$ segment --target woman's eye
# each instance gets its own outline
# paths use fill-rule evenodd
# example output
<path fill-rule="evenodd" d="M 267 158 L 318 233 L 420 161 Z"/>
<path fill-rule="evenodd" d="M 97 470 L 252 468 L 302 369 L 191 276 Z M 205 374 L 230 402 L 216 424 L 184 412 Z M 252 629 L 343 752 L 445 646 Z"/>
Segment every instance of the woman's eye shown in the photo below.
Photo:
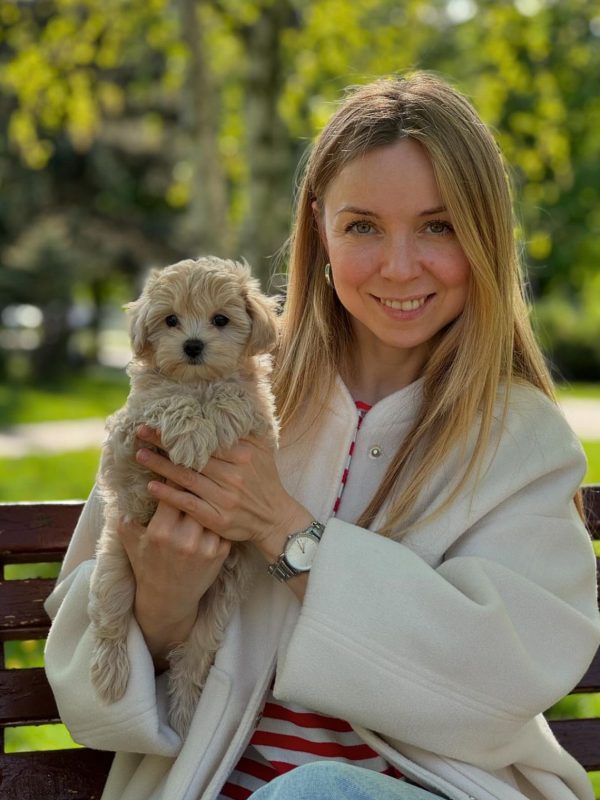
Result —
<path fill-rule="evenodd" d="M 168 327 L 175 327 L 177 326 L 179 321 L 177 316 L 173 314 L 170 315 L 169 315 L 165 318 L 165 322 Z"/>
<path fill-rule="evenodd" d="M 222 314 L 218 314 L 213 317 L 211 321 L 214 326 L 218 327 L 222 327 L 226 326 L 229 322 L 229 318 Z"/>
<path fill-rule="evenodd" d="M 353 231 L 359 234 L 370 234 L 373 230 L 373 226 L 370 222 L 362 221 L 358 221 L 352 223 L 347 230 Z"/>
<path fill-rule="evenodd" d="M 442 220 L 432 220 L 427 223 L 427 227 L 430 232 L 437 235 L 442 235 L 452 233 L 454 229 L 450 223 L 446 221 Z"/>

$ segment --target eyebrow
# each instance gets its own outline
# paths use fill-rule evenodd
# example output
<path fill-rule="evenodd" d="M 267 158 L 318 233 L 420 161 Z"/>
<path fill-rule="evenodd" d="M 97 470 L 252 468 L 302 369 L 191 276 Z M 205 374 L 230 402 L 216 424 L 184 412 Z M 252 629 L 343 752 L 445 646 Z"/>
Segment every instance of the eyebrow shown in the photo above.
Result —
<path fill-rule="evenodd" d="M 374 212 L 354 206 L 349 205 L 345 205 L 336 212 L 336 216 L 343 213 L 350 213 L 359 215 L 366 216 L 378 217 L 378 215 Z"/>
<path fill-rule="evenodd" d="M 364 216 L 369 216 L 377 218 L 380 216 L 376 213 L 369 210 L 350 205 L 345 205 L 336 212 L 336 216 L 343 213 L 351 213 Z M 424 217 L 447 212 L 447 208 L 443 205 L 441 205 L 436 207 L 424 210 L 417 215 L 420 217 Z"/>
<path fill-rule="evenodd" d="M 420 217 L 429 216 L 442 213 L 446 213 L 447 209 L 443 204 L 434 208 L 423 210 L 419 215 Z"/>

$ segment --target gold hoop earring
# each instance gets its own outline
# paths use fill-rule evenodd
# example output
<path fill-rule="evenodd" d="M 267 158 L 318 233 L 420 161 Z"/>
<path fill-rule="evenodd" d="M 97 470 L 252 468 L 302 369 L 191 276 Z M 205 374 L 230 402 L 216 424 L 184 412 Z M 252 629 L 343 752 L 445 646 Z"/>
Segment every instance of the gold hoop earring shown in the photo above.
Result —
<path fill-rule="evenodd" d="M 329 262 L 327 262 L 324 268 L 324 272 L 325 282 L 326 282 L 328 286 L 332 287 L 333 285 L 331 273 L 331 266 Z"/>

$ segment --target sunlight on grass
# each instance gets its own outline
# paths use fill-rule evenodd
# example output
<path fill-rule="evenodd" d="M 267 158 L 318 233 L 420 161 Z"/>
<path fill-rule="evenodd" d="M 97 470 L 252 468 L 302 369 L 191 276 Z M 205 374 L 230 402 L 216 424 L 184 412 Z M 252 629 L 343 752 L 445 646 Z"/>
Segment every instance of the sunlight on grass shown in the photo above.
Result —
<path fill-rule="evenodd" d="M 566 384 L 561 384 L 557 386 L 557 392 L 559 399 L 582 398 L 600 400 L 600 382 L 598 383 L 588 383 Z"/>
<path fill-rule="evenodd" d="M 70 378 L 57 386 L 40 388 L 24 385 L 14 384 L 0 386 L 0 426 L 5 426 L 18 424 L 97 417 L 105 417 L 123 404 L 128 393 L 128 378 L 122 370 L 92 372 L 88 374 Z"/>
<path fill-rule="evenodd" d="M 547 717 L 552 720 L 581 718 L 596 717 L 600 717 L 600 694 L 596 693 L 587 693 L 585 694 L 575 694 L 561 700 L 546 713 Z"/>
<path fill-rule="evenodd" d="M 51 455 L 33 455 L 17 459 L 0 459 L 0 501 L 62 500 L 67 499 L 86 499 L 94 483 L 101 450 L 95 449 Z"/>
<path fill-rule="evenodd" d="M 600 483 L 600 440 L 594 441 L 582 441 L 582 445 L 588 460 L 588 469 L 584 479 L 584 483 Z"/>
<path fill-rule="evenodd" d="M 62 749 L 69 749 L 82 747 L 73 740 L 65 726 L 61 724 L 49 724 L 51 725 L 25 726 L 5 729 L 5 752 L 10 753 Z"/>
<path fill-rule="evenodd" d="M 4 570 L 4 580 L 20 580 L 38 578 L 56 578 L 60 568 L 60 564 L 56 562 L 43 562 L 32 564 L 21 564 L 5 565 Z"/>

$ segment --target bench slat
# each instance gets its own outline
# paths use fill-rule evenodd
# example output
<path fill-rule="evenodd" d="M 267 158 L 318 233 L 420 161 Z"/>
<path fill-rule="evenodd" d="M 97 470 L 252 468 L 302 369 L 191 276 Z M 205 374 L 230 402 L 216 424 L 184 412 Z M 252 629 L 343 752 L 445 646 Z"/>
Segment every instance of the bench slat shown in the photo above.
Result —
<path fill-rule="evenodd" d="M 59 714 L 43 668 L 0 670 L 0 727 L 11 725 L 45 724 L 49 723 L 60 722 Z"/>
<path fill-rule="evenodd" d="M 550 726 L 558 740 L 569 753 L 588 771 L 600 770 L 600 718 L 590 719 L 562 720 L 550 722 Z"/>
<path fill-rule="evenodd" d="M 35 579 L 0 581 L 0 641 L 24 638 L 40 638 L 46 635 L 50 623 L 43 606 L 44 601 L 54 588 L 55 580 L 51 579 L 36 578 Z"/>
<path fill-rule="evenodd" d="M 114 753 L 82 749 L 59 751 L 49 751 L 30 753 L 0 754 L 0 800 L 40 800 L 40 798 L 55 798 L 61 800 L 95 800 L 100 797 Z"/>
<path fill-rule="evenodd" d="M 0 563 L 19 563 L 51 561 L 61 561 L 83 507 L 82 501 L 51 503 L 29 503 L 1 504 L 2 523 L 0 529 Z"/>

